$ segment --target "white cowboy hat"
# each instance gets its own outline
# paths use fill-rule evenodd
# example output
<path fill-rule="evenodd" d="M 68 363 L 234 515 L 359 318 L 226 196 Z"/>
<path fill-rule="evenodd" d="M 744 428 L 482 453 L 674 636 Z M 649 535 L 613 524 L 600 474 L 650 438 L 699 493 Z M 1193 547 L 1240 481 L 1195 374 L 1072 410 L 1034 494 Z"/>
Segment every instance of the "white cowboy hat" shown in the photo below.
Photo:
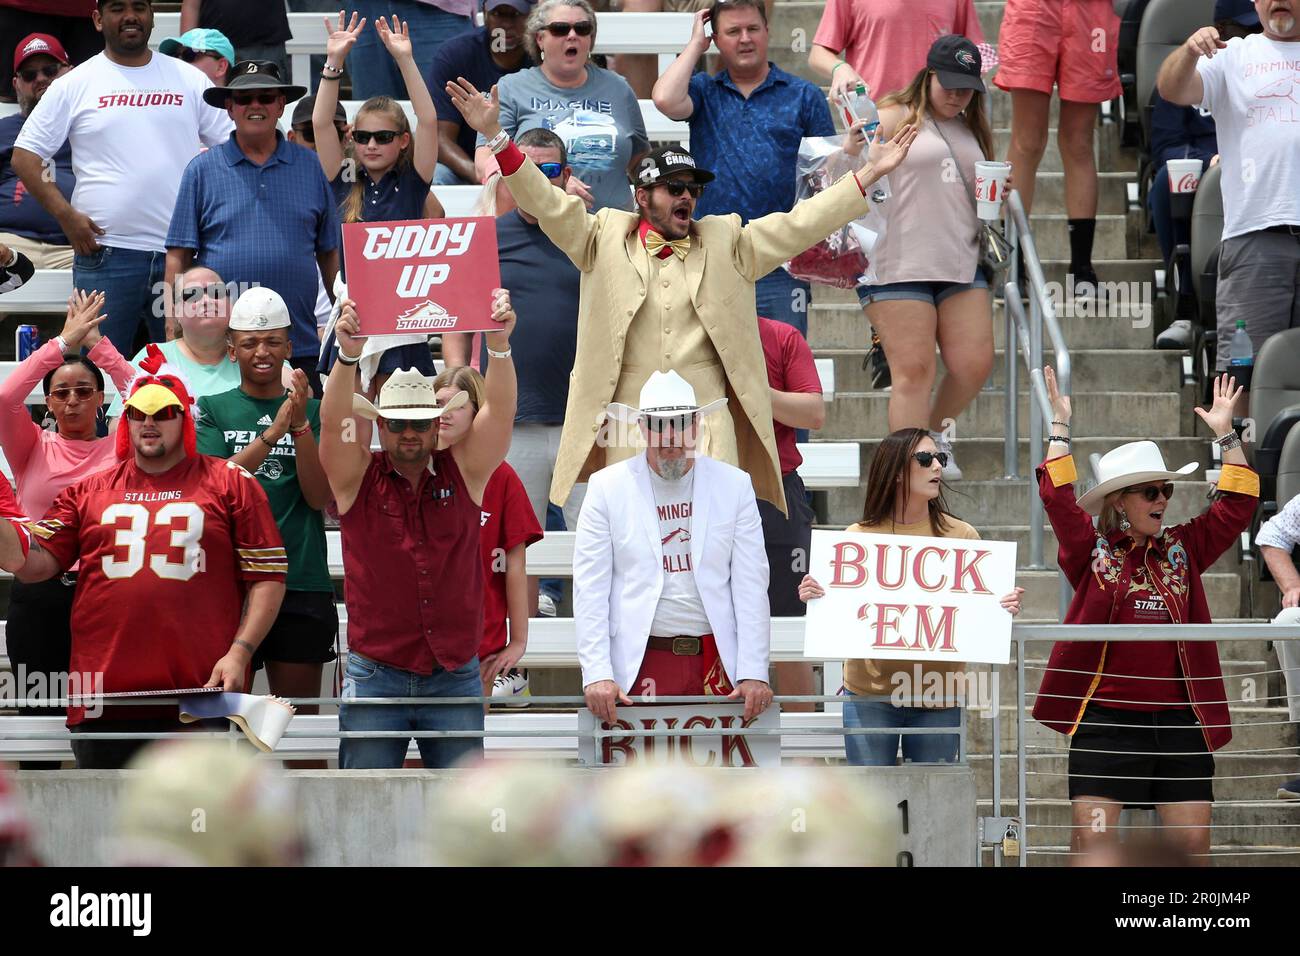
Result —
<path fill-rule="evenodd" d="M 1183 478 L 1195 472 L 1199 466 L 1194 462 L 1186 464 L 1176 471 L 1170 471 L 1166 466 L 1158 446 L 1153 441 L 1137 441 L 1124 444 L 1112 450 L 1100 458 L 1098 468 L 1098 484 L 1077 499 L 1079 505 L 1087 514 L 1099 515 L 1104 500 L 1108 494 L 1126 487 L 1164 480 Z"/>
<path fill-rule="evenodd" d="M 399 369 L 392 374 L 379 392 L 378 407 L 359 394 L 353 395 L 353 410 L 358 415 L 373 420 L 381 416 L 387 419 L 402 420 L 429 420 L 438 418 L 445 413 L 466 404 L 469 395 L 461 390 L 444 405 L 438 404 L 432 378 L 428 378 L 415 369 Z"/>
<path fill-rule="evenodd" d="M 726 398 L 717 399 L 703 406 L 698 405 L 695 392 L 692 386 L 674 370 L 653 372 L 642 387 L 639 396 L 639 408 L 633 408 L 622 403 L 610 402 L 605 410 L 608 417 L 625 422 L 634 422 L 643 417 L 675 417 L 694 414 L 704 417 L 725 406 L 727 402 Z"/>

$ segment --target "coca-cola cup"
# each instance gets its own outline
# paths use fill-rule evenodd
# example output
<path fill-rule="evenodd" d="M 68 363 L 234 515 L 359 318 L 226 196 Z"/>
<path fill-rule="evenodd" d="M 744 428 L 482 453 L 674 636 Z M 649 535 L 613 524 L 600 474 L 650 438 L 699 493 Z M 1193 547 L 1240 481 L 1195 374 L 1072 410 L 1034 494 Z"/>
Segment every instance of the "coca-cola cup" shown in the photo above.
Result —
<path fill-rule="evenodd" d="M 975 192 L 977 203 L 977 215 L 982 220 L 993 221 L 1000 217 L 1002 203 L 1011 171 L 1011 165 L 1005 162 L 991 161 L 980 161 L 975 164 Z"/>
<path fill-rule="evenodd" d="M 1203 162 L 1198 158 L 1186 158 L 1182 159 L 1168 159 L 1167 170 L 1171 200 L 1171 212 L 1175 219 L 1186 219 L 1190 218 L 1194 196 L 1202 174 Z"/>

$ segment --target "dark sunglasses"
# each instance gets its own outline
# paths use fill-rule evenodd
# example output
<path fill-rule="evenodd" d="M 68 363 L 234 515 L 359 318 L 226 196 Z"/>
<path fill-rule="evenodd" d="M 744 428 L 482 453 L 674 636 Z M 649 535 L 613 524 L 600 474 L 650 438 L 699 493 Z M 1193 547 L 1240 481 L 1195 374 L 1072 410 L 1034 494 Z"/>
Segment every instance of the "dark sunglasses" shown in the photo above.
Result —
<path fill-rule="evenodd" d="M 913 453 L 912 457 L 924 468 L 928 468 L 936 459 L 942 467 L 946 467 L 949 460 L 949 455 L 945 452 L 936 452 L 921 451 Z"/>
<path fill-rule="evenodd" d="M 180 59 L 187 63 L 193 63 L 201 57 L 221 58 L 221 55 L 213 52 L 205 51 L 198 51 L 186 48 L 183 48 L 177 55 Z"/>
<path fill-rule="evenodd" d="M 563 164 L 554 162 L 538 163 L 537 165 L 541 172 L 549 179 L 553 179 L 557 178 L 562 174 L 563 168 Z"/>
<path fill-rule="evenodd" d="M 394 130 L 368 131 L 354 129 L 352 135 L 353 140 L 360 145 L 368 145 L 373 138 L 379 145 L 387 145 L 393 142 L 402 133 Z"/>
<path fill-rule="evenodd" d="M 98 390 L 96 386 L 81 385 L 77 386 L 66 386 L 53 389 L 48 393 L 48 397 L 59 401 L 66 402 L 73 396 L 82 401 L 90 400 Z"/>
<path fill-rule="evenodd" d="M 300 125 L 292 128 L 307 143 L 315 144 L 314 126 L 310 125 Z M 340 139 L 347 133 L 346 126 L 336 122 L 334 125 Z"/>
<path fill-rule="evenodd" d="M 663 187 L 673 197 L 679 197 L 688 192 L 692 198 L 698 199 L 702 194 L 704 190 L 704 185 L 697 183 L 690 183 L 677 180 L 674 180 L 658 184 Z"/>
<path fill-rule="evenodd" d="M 1174 492 L 1174 485 L 1168 482 L 1162 485 L 1150 485 L 1139 488 L 1132 487 L 1124 489 L 1126 493 L 1140 494 L 1147 503 L 1154 503 L 1162 494 L 1166 501 L 1171 500 Z"/>
<path fill-rule="evenodd" d="M 168 422 L 183 416 L 183 410 L 178 406 L 170 405 L 160 409 L 150 416 L 135 407 L 127 406 L 123 412 L 130 421 L 141 422 L 150 417 L 156 422 Z"/>
<path fill-rule="evenodd" d="M 409 420 L 385 418 L 384 422 L 388 431 L 393 434 L 400 434 L 409 428 L 416 433 L 425 433 L 432 429 L 436 423 L 436 419 Z"/>
<path fill-rule="evenodd" d="M 50 64 L 40 68 L 20 69 L 16 74 L 26 83 L 33 83 L 39 75 L 49 79 L 55 78 L 59 73 L 62 65 L 56 64 Z"/>
<path fill-rule="evenodd" d="M 251 105 L 255 102 L 261 105 L 271 105 L 277 102 L 282 94 L 278 92 L 264 92 L 262 93 L 234 93 L 231 97 L 235 105 L 242 106 L 247 106 Z"/>
<path fill-rule="evenodd" d="M 560 38 L 566 37 L 571 31 L 582 37 L 590 36 L 593 32 L 594 26 L 590 20 L 581 20 L 573 23 L 561 22 L 553 22 L 546 25 L 545 29 L 553 36 Z"/>

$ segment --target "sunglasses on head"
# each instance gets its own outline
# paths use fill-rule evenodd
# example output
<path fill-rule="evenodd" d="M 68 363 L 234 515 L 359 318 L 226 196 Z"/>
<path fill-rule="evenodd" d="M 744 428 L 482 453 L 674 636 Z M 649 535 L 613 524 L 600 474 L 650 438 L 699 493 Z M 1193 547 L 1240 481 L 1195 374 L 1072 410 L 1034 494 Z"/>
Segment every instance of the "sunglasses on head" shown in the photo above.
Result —
<path fill-rule="evenodd" d="M 177 56 L 186 63 L 193 63 L 201 57 L 205 57 L 220 58 L 220 54 L 207 51 L 198 51 L 187 48 L 183 48 Z"/>
<path fill-rule="evenodd" d="M 277 102 L 282 94 L 278 92 L 263 92 L 261 93 L 234 93 L 231 97 L 235 105 L 242 106 L 247 106 L 251 105 L 255 102 L 261 105 L 271 105 Z"/>
<path fill-rule="evenodd" d="M 98 390 L 96 386 L 82 385 L 76 386 L 66 386 L 52 389 L 47 396 L 59 401 L 68 402 L 74 395 L 78 400 L 85 401 L 91 399 Z"/>
<path fill-rule="evenodd" d="M 436 423 L 436 419 L 409 420 L 385 418 L 385 425 L 388 431 L 393 434 L 400 434 L 409 428 L 416 433 L 425 433 L 432 429 Z"/>
<path fill-rule="evenodd" d="M 352 135 L 353 140 L 360 145 L 368 145 L 373 138 L 379 145 L 387 145 L 393 142 L 402 133 L 394 130 L 368 131 L 354 129 Z"/>
<path fill-rule="evenodd" d="M 541 172 L 549 179 L 553 179 L 557 178 L 562 174 L 563 168 L 563 164 L 555 162 L 537 163 Z"/>
<path fill-rule="evenodd" d="M 658 184 L 664 188 L 672 197 L 679 197 L 688 192 L 692 198 L 698 199 L 704 190 L 704 185 L 697 183 L 690 183 L 678 180 L 671 180 L 666 182 Z"/>
<path fill-rule="evenodd" d="M 58 74 L 61 67 L 59 64 L 50 64 L 39 68 L 30 68 L 18 70 L 17 74 L 24 82 L 31 83 L 35 81 L 39 75 L 49 79 L 55 78 Z"/>
<path fill-rule="evenodd" d="M 913 453 L 912 457 L 924 468 L 928 468 L 933 462 L 937 460 L 941 467 L 946 467 L 950 456 L 945 452 L 936 452 L 920 451 Z"/>
<path fill-rule="evenodd" d="M 1162 494 L 1166 501 L 1171 500 L 1174 492 L 1174 485 L 1168 482 L 1162 485 L 1150 485 L 1139 488 L 1134 487 L 1126 488 L 1124 493 L 1140 494 L 1147 503 L 1154 503 Z"/>
<path fill-rule="evenodd" d="M 308 124 L 293 127 L 294 131 L 306 142 L 315 145 L 315 140 L 314 126 Z M 337 122 L 333 125 L 340 139 L 346 134 L 346 125 Z"/>
<path fill-rule="evenodd" d="M 546 25 L 545 29 L 553 36 L 561 38 L 566 37 L 571 31 L 582 37 L 590 36 L 593 32 L 594 26 L 590 20 L 581 20 L 573 23 L 563 22 L 553 22 Z"/>
<path fill-rule="evenodd" d="M 151 415 L 131 406 L 127 406 L 124 411 L 125 417 L 132 421 L 142 422 L 151 417 L 156 423 L 171 421 L 182 416 L 184 411 L 178 406 L 170 405 L 156 411 Z"/>

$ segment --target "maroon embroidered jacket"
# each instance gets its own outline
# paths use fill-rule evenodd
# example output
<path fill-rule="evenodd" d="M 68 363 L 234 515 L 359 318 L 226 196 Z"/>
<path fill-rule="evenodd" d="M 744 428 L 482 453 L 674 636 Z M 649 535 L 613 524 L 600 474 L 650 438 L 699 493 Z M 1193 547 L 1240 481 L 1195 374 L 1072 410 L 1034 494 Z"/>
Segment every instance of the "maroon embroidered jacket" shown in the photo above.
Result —
<path fill-rule="evenodd" d="M 1094 527 L 1092 518 L 1077 505 L 1072 485 L 1077 473 L 1069 455 L 1045 461 L 1036 472 L 1045 509 L 1059 542 L 1058 563 L 1076 592 L 1065 619 L 1065 624 L 1114 624 L 1118 599 L 1127 593 L 1132 575 L 1144 561 L 1174 623 L 1212 623 L 1200 575 L 1224 552 L 1248 525 L 1258 501 L 1259 476 L 1248 467 L 1224 464 L 1217 487 L 1219 494 L 1206 512 L 1183 524 L 1164 528 L 1146 552 L 1137 552 L 1129 535 L 1117 531 L 1106 537 Z M 1033 710 L 1033 717 L 1058 732 L 1072 736 L 1102 677 L 1109 642 L 1060 642 L 1055 643 Z M 1211 642 L 1176 642 L 1187 695 L 1211 751 L 1219 749 L 1231 740 L 1230 718 L 1216 645 Z"/>

